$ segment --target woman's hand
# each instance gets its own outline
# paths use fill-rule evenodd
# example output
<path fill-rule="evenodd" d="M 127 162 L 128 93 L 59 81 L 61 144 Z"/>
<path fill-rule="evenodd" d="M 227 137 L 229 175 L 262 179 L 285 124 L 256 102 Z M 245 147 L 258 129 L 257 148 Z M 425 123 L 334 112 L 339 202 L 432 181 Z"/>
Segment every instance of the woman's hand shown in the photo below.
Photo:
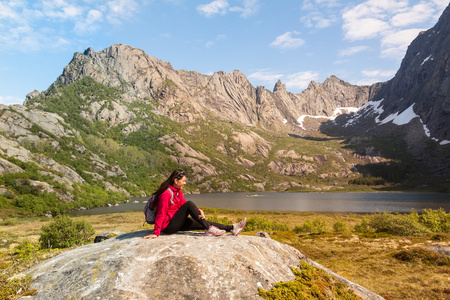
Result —
<path fill-rule="evenodd" d="M 150 235 L 146 235 L 148 236 L 143 237 L 143 239 L 151 239 L 159 237 L 153 234 Z"/>
<path fill-rule="evenodd" d="M 205 216 L 203 211 L 199 208 L 200 213 L 199 218 L 201 219 L 205 219 Z"/>

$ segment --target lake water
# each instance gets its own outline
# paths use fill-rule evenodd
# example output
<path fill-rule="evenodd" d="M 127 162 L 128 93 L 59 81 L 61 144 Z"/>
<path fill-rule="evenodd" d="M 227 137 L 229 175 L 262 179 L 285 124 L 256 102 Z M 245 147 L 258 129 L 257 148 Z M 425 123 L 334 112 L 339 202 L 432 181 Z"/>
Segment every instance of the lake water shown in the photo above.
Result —
<path fill-rule="evenodd" d="M 262 192 L 260 193 L 213 193 L 185 195 L 185 199 L 194 201 L 199 207 L 222 208 L 228 209 L 249 210 L 294 211 L 327 212 L 353 213 L 390 212 L 409 213 L 413 208 L 419 212 L 424 209 L 437 209 L 441 208 L 450 213 L 450 194 L 432 193 L 284 193 Z M 149 197 L 141 198 L 132 198 L 129 203 L 122 203 L 117 206 L 95 208 L 82 211 L 71 212 L 73 214 L 99 214 L 130 211 L 141 211 L 145 205 L 144 203 Z M 140 203 L 132 203 L 137 200 Z"/>

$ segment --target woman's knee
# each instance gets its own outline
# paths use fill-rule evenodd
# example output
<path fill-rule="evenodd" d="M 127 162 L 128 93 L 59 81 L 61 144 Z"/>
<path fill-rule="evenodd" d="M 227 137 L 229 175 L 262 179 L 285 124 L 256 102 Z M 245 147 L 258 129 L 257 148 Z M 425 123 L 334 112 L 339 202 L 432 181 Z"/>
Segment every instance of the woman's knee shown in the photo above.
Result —
<path fill-rule="evenodd" d="M 190 200 L 188 201 L 186 201 L 186 205 L 192 208 L 197 208 L 196 204 L 192 201 Z"/>

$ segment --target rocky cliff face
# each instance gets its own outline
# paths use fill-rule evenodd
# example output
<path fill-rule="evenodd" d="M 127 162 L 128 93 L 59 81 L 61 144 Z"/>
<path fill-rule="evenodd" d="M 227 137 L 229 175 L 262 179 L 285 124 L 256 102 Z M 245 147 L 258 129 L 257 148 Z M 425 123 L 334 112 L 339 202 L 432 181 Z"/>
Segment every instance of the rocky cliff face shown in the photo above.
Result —
<path fill-rule="evenodd" d="M 32 268 L 28 272 L 36 279 L 29 288 L 38 290 L 34 297 L 23 297 L 22 299 L 181 299 L 260 299 L 257 295 L 258 287 L 265 289 L 271 288 L 275 282 L 294 280 L 290 266 L 300 267 L 300 261 L 304 260 L 317 267 L 323 267 L 307 258 L 294 248 L 267 238 L 246 236 L 235 236 L 207 237 L 199 233 L 188 233 L 172 235 L 163 235 L 153 240 L 144 240 L 142 237 L 152 232 L 143 230 L 118 236 L 99 243 L 89 245 L 65 252 Z M 384 299 L 372 292 L 333 273 L 341 281 L 345 283 L 358 295 L 364 299 Z"/>
<path fill-rule="evenodd" d="M 406 151 L 414 157 L 414 163 L 419 163 L 424 166 L 427 171 L 434 174 L 445 175 L 450 173 L 450 158 L 447 151 L 450 146 L 450 13 L 449 5 L 434 27 L 419 34 L 409 47 L 400 68 L 393 79 L 385 83 L 372 86 L 372 91 L 369 96 L 369 101 L 362 106 L 355 114 L 341 116 L 334 122 L 322 125 L 322 129 L 325 133 L 352 136 L 350 144 L 361 154 L 371 141 L 395 137 L 405 145 Z"/>
<path fill-rule="evenodd" d="M 72 83 L 81 78 L 88 76 L 105 85 L 118 88 L 124 91 L 123 99 L 128 102 L 154 99 L 158 101 L 157 111 L 178 122 L 190 122 L 203 119 L 209 114 L 217 118 L 244 124 L 250 124 L 278 130 L 299 131 L 297 120 L 301 115 L 332 116 L 338 107 L 359 107 L 368 100 L 369 86 L 358 87 L 345 82 L 333 76 L 326 80 L 323 84 L 312 82 L 307 90 L 299 94 L 290 93 L 286 91 L 285 85 L 278 81 L 272 93 L 263 87 L 254 88 L 244 74 L 236 70 L 229 74 L 219 71 L 210 76 L 183 70 L 174 70 L 171 64 L 150 56 L 143 51 L 126 45 L 117 44 L 96 53 L 91 47 L 83 53 L 76 53 L 69 65 L 65 67 L 63 73 L 53 85 L 58 86 Z"/>
<path fill-rule="evenodd" d="M 427 139 L 431 139 L 437 142 L 442 146 L 450 144 L 450 38 L 450 5 L 443 13 L 435 27 L 421 33 L 409 46 L 400 68 L 393 79 L 381 85 L 376 92 L 369 97 L 370 102 L 363 106 L 356 115 L 340 123 L 349 128 L 358 128 L 370 132 L 376 131 L 380 132 L 393 130 L 392 125 L 400 126 L 407 125 L 407 131 L 415 132 L 414 136 L 410 133 L 404 131 L 405 139 L 412 148 L 422 148 Z"/>

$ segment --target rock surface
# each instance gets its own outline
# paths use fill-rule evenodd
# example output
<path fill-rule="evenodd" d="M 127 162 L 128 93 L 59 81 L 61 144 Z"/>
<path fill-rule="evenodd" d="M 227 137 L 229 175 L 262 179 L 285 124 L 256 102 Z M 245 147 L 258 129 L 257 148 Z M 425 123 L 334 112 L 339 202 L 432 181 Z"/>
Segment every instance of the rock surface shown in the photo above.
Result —
<path fill-rule="evenodd" d="M 207 237 L 202 234 L 191 232 L 173 235 L 163 235 L 153 240 L 145 240 L 141 237 L 152 233 L 146 229 L 111 238 L 100 243 L 87 245 L 61 254 L 34 267 L 28 271 L 35 279 L 30 288 L 38 290 L 34 297 L 23 297 L 23 299 L 176 299 L 257 299 L 258 286 L 268 290 L 275 282 L 294 280 L 290 266 L 300 267 L 300 260 L 308 260 L 303 254 L 294 248 L 267 238 L 252 236 L 236 236 Z M 359 286 L 346 281 L 363 299 L 382 299 L 381 297 Z"/>

